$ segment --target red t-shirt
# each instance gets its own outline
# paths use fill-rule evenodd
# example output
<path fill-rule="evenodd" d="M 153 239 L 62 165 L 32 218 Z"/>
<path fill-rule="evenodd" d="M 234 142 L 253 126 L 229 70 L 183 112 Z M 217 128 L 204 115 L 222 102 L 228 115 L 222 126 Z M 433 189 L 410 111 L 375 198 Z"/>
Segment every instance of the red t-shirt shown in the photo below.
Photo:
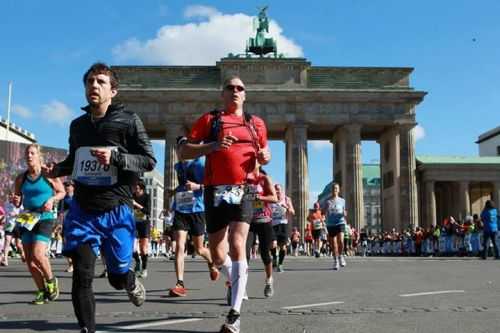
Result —
<path fill-rule="evenodd" d="M 206 155 L 204 185 L 233 185 L 245 183 L 248 174 L 254 171 L 255 167 L 256 153 L 257 153 L 251 129 L 245 125 L 244 116 L 239 116 L 232 114 L 227 115 L 223 113 L 221 116 L 221 126 L 219 136 L 231 135 L 237 137 L 238 141 L 233 144 L 229 149 L 216 151 Z M 211 113 L 206 113 L 197 120 L 191 130 L 189 137 L 190 142 L 201 142 L 208 139 L 211 133 L 211 124 L 214 117 Z M 261 148 L 267 147 L 267 130 L 264 121 L 260 118 L 256 116 L 252 116 L 252 122 L 256 132 L 258 144 Z"/>

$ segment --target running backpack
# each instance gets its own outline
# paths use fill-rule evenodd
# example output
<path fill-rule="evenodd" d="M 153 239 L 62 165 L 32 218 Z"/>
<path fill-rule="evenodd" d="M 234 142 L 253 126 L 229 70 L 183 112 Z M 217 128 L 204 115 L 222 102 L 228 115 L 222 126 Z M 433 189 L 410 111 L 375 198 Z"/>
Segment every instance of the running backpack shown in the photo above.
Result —
<path fill-rule="evenodd" d="M 216 109 L 210 112 L 213 117 L 211 121 L 210 129 L 210 133 L 206 142 L 212 142 L 217 141 L 223 123 L 221 117 L 223 113 L 219 110 Z M 249 113 L 243 112 L 244 118 L 245 127 L 247 127 L 252 137 L 252 143 L 258 152 L 259 149 L 257 132 L 253 120 L 253 116 Z"/>

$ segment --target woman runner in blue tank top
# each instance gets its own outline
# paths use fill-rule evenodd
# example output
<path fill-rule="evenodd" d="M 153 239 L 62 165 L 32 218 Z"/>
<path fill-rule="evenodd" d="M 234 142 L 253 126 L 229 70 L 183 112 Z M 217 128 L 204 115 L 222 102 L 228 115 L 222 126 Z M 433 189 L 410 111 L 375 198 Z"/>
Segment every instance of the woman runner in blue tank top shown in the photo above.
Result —
<path fill-rule="evenodd" d="M 25 154 L 27 171 L 17 176 L 15 183 L 15 194 L 18 198 L 17 202 L 21 202 L 25 210 L 18 216 L 17 221 L 21 231 L 21 237 L 26 258 L 26 263 L 38 290 L 32 304 L 42 305 L 48 300 L 56 300 L 59 294 L 58 282 L 53 274 L 49 260 L 46 255 L 47 247 L 50 242 L 52 228 L 56 215 L 54 210 L 57 201 L 62 200 L 65 194 L 63 186 L 59 178 L 47 179 L 42 176 L 41 170 L 42 160 L 40 148 L 37 144 L 31 144 L 26 147 Z"/>

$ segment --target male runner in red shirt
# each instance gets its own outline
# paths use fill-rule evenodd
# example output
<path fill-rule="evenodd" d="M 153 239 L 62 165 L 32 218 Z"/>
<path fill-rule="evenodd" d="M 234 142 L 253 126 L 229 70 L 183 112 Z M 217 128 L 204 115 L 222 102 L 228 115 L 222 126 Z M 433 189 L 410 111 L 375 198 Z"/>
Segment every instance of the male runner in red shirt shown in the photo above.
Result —
<path fill-rule="evenodd" d="M 217 266 L 221 266 L 231 282 L 231 309 L 220 332 L 236 333 L 240 331 L 240 310 L 247 282 L 246 240 L 253 211 L 253 201 L 248 191 L 247 178 L 254 171 L 256 160 L 261 164 L 267 164 L 271 158 L 267 145 L 267 129 L 262 119 L 243 113 L 243 105 L 246 97 L 244 84 L 239 77 L 234 76 L 224 81 L 221 95 L 224 105 L 224 110 L 210 112 L 203 115 L 196 121 L 187 139 L 179 148 L 180 159 L 192 159 L 206 154 L 206 159 L 204 183 L 205 187 L 204 194 L 207 229 L 212 259 Z"/>

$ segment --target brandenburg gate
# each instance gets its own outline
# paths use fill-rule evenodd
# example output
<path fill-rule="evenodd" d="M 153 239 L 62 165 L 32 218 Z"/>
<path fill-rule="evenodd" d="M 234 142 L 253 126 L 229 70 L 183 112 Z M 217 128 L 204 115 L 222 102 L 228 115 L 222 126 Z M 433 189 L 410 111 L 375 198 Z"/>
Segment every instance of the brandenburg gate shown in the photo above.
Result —
<path fill-rule="evenodd" d="M 241 77 L 247 88 L 245 111 L 260 116 L 266 122 L 271 140 L 283 140 L 286 145 L 286 192 L 291 197 L 297 212 L 292 223 L 303 231 L 308 211 L 309 188 L 308 183 L 307 140 L 329 140 L 333 143 L 334 155 L 332 177 L 342 185 L 341 195 L 346 199 L 348 211 L 348 222 L 358 228 L 364 227 L 361 140 L 376 140 L 380 145 L 380 160 L 382 180 L 381 199 L 383 230 L 400 229 L 409 225 L 418 225 L 418 214 L 414 135 L 412 130 L 416 125 L 416 107 L 423 99 L 427 92 L 414 90 L 410 84 L 411 68 L 377 67 L 315 67 L 304 58 L 260 57 L 235 57 L 222 58 L 213 66 L 114 66 L 122 83 L 117 99 L 139 114 L 151 139 L 165 140 L 165 193 L 176 186 L 174 167 L 176 162 L 175 138 L 186 133 L 201 114 L 221 107 L 220 95 L 224 78 L 236 74 Z M 166 193 L 165 206 L 169 205 L 170 199 Z M 324 179 L 325 185 L 331 179 Z"/>

